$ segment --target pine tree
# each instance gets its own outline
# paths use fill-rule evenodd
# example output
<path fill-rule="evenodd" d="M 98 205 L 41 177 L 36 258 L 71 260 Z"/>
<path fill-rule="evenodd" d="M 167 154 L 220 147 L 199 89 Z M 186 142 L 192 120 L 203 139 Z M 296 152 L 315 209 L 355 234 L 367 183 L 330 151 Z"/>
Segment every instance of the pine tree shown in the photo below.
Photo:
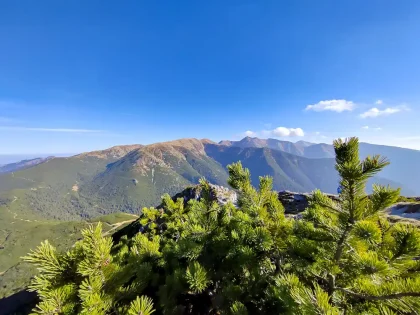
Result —
<path fill-rule="evenodd" d="M 374 186 L 372 196 L 366 196 L 365 189 L 367 180 L 390 163 L 379 156 L 368 157 L 361 161 L 359 157 L 357 137 L 345 140 L 335 140 L 336 168 L 341 179 L 340 184 L 342 190 L 338 201 L 334 201 L 319 191 L 315 191 L 310 199 L 310 205 L 303 215 L 303 219 L 295 222 L 293 237 L 290 238 L 289 248 L 292 265 L 277 280 L 283 299 L 287 304 L 291 314 L 391 314 L 398 313 L 417 314 L 420 309 L 420 264 L 418 259 L 420 254 L 420 234 L 418 228 L 410 224 L 404 223 L 390 224 L 382 211 L 397 201 L 400 189 L 394 190 L 388 187 Z"/>
<path fill-rule="evenodd" d="M 336 164 L 342 190 L 337 202 L 317 191 L 312 194 L 308 208 L 300 219 L 287 218 L 269 177 L 260 177 L 258 188 L 253 187 L 249 171 L 243 168 L 240 162 L 228 166 L 230 186 L 238 192 L 239 197 L 237 206 L 230 203 L 221 206 L 215 199 L 212 186 L 204 179 L 199 182 L 200 198 L 184 202 L 183 197 L 173 201 L 167 194 L 162 197 L 162 209 L 144 208 L 138 223 L 141 229 L 132 238 L 122 237 L 117 244 L 113 244 L 111 238 L 103 236 L 101 225 L 93 226 L 83 231 L 83 239 L 66 253 L 60 254 L 46 241 L 24 259 L 39 266 L 40 275 L 34 278 L 30 289 L 37 291 L 41 300 L 34 312 L 42 314 L 263 314 L 415 314 L 420 305 L 420 234 L 416 227 L 409 224 L 390 224 L 381 211 L 395 202 L 400 191 L 375 185 L 372 196 L 367 196 L 364 191 L 367 180 L 389 163 L 378 155 L 359 161 L 358 139 L 352 138 L 346 141 L 335 140 Z"/>
<path fill-rule="evenodd" d="M 129 271 L 123 267 L 120 255 L 111 255 L 112 241 L 110 237 L 103 237 L 101 223 L 96 226 L 91 226 L 83 232 L 83 240 L 79 242 L 69 251 L 63 254 L 57 253 L 56 249 L 47 241 L 43 242 L 37 249 L 24 258 L 28 262 L 35 264 L 40 272 L 40 276 L 35 276 L 29 289 L 37 292 L 41 300 L 33 312 L 37 314 L 86 314 L 93 315 L 119 313 L 124 314 L 152 314 L 153 302 L 146 296 L 136 297 L 138 290 L 148 277 L 146 267 L 141 264 L 130 266 L 134 269 Z M 133 274 L 138 277 L 133 285 L 127 285 Z"/>

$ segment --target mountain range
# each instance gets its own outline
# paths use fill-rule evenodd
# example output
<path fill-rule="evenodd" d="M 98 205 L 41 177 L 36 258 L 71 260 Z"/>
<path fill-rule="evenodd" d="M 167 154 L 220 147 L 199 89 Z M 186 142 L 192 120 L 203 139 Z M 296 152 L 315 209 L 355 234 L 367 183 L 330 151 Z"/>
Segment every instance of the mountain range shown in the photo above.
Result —
<path fill-rule="evenodd" d="M 402 186 L 405 190 L 406 194 L 420 194 L 420 188 L 418 184 L 418 180 L 420 173 L 420 168 L 416 165 L 420 159 L 420 151 L 397 147 L 365 143 L 361 142 L 359 145 L 359 154 L 361 158 L 378 154 L 387 158 L 392 163 L 380 173 L 381 178 L 385 178 Z M 221 145 L 245 148 L 268 148 L 285 152 L 312 159 L 327 158 L 335 158 L 335 152 L 332 144 L 327 144 L 323 143 L 317 144 L 303 141 L 299 141 L 295 143 L 287 141 L 282 141 L 275 139 L 261 139 L 253 137 L 246 137 L 239 141 L 222 141 L 218 143 Z"/>
<path fill-rule="evenodd" d="M 309 192 L 317 188 L 327 193 L 336 193 L 339 179 L 334 167 L 335 163 L 333 146 L 326 144 L 316 144 L 300 141 L 295 143 L 273 139 L 244 138 L 240 141 L 223 141 L 218 143 L 205 139 L 184 139 L 148 145 L 139 144 L 116 146 L 108 149 L 83 153 L 69 157 L 52 157 L 27 160 L 2 166 L 0 177 L 0 279 L 0 298 L 18 291 L 26 285 L 34 270 L 19 262 L 21 256 L 47 238 L 62 249 L 68 248 L 80 235 L 80 230 L 86 226 L 86 221 L 101 220 L 105 222 L 108 229 L 113 231 L 133 221 L 133 215 L 139 214 L 143 207 L 157 206 L 164 192 L 174 196 L 188 186 L 195 185 L 203 176 L 213 184 L 227 186 L 227 165 L 239 161 L 251 171 L 253 184 L 258 184 L 259 176 L 268 175 L 273 177 L 274 189 L 280 191 Z M 391 160 L 391 164 L 367 184 L 378 183 L 402 188 L 402 195 L 420 195 L 415 179 L 419 177 L 420 171 L 416 164 L 420 157 L 420 151 L 361 143 L 359 155 L 382 154 Z M 118 214 L 123 211 L 129 214 Z"/>
<path fill-rule="evenodd" d="M 142 207 L 158 204 L 162 193 L 175 194 L 187 186 L 195 184 L 203 176 L 216 185 L 227 185 L 227 165 L 240 160 L 244 166 L 250 169 L 253 183 L 258 183 L 258 176 L 269 175 L 274 178 L 274 189 L 301 192 L 309 192 L 317 188 L 327 193 L 335 193 L 338 185 L 338 175 L 334 168 L 334 151 L 332 145 L 324 144 L 316 144 L 300 141 L 295 143 L 273 139 L 262 139 L 246 137 L 240 141 L 222 141 L 218 143 L 205 139 L 184 139 L 148 145 L 134 145 L 116 146 L 105 150 L 82 153 L 71 157 L 40 159 L 33 162 L 24 162 L 3 166 L 3 170 L 10 171 L 5 174 L 0 174 L 0 192 L 6 193 L 16 189 L 24 189 L 26 201 L 34 211 L 49 218 L 69 220 L 88 218 L 120 211 L 132 213 L 138 213 Z M 361 143 L 360 148 L 361 158 L 370 154 L 380 154 L 390 158 L 391 164 L 369 183 L 389 184 L 393 187 L 401 187 L 404 195 L 420 194 L 420 190 L 416 183 L 420 170 L 415 166 L 420 157 L 420 151 Z"/>

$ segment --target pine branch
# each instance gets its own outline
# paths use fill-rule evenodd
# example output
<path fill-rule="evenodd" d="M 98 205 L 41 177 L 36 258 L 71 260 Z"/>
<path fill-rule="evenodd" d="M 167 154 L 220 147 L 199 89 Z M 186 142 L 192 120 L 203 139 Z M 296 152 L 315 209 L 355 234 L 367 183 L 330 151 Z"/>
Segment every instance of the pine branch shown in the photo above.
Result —
<path fill-rule="evenodd" d="M 357 293 L 347 289 L 338 287 L 335 287 L 335 289 L 350 295 L 353 297 L 363 299 L 369 301 L 380 301 L 394 299 L 399 299 L 405 297 L 420 297 L 420 292 L 404 292 L 385 295 L 379 296 L 374 296 Z"/>
<path fill-rule="evenodd" d="M 335 263 L 338 263 L 340 261 L 344 247 L 346 243 L 347 238 L 352 228 L 352 225 L 348 224 L 342 234 L 337 244 L 337 248 L 335 253 L 334 255 L 334 259 Z"/>

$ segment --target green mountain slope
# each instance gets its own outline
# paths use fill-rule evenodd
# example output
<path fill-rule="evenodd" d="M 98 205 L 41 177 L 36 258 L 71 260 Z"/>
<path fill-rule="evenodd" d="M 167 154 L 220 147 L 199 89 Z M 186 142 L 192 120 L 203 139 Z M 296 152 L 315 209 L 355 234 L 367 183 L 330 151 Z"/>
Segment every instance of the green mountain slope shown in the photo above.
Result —
<path fill-rule="evenodd" d="M 274 180 L 274 189 L 279 190 L 290 190 L 298 192 L 311 191 L 316 188 L 329 192 L 335 191 L 337 184 L 337 176 L 334 170 L 334 159 L 308 159 L 277 150 L 265 148 L 249 148 L 229 147 L 210 144 L 206 146 L 206 153 L 225 167 L 229 164 L 241 160 L 244 167 L 249 168 L 253 177 L 251 182 L 258 183 L 258 177 L 264 174 L 272 176 Z"/>
<path fill-rule="evenodd" d="M 396 147 L 364 143 L 360 143 L 359 151 L 361 159 L 371 155 L 378 154 L 386 157 L 391 161 L 391 165 L 384 169 L 381 177 L 395 183 L 400 183 L 404 188 L 405 192 L 416 195 L 420 194 L 420 187 L 416 181 L 420 176 L 420 168 L 416 166 L 420 158 L 420 151 Z M 300 141 L 294 143 L 287 141 L 282 141 L 274 139 L 263 139 L 247 137 L 239 141 L 221 141 L 220 144 L 224 146 L 246 148 L 269 148 L 289 153 L 296 155 L 313 159 L 328 158 L 335 158 L 334 150 L 332 145 L 323 143 L 316 144 Z"/>
<path fill-rule="evenodd" d="M 225 167 L 231 163 L 241 160 L 244 166 L 250 169 L 253 183 L 258 183 L 258 177 L 262 174 L 266 174 L 273 177 L 274 190 L 289 190 L 297 192 L 309 192 L 315 189 L 320 189 L 327 193 L 336 193 L 338 182 L 338 175 L 334 167 L 335 160 L 331 158 L 313 159 L 301 157 L 277 150 L 265 148 L 250 148 L 230 147 L 222 145 L 206 144 L 206 153 Z M 370 190 L 373 183 L 388 185 L 395 188 L 402 187 L 402 194 L 407 195 L 412 195 L 413 191 L 405 187 L 400 183 L 385 178 L 381 176 L 370 179 L 368 185 Z"/>
<path fill-rule="evenodd" d="M 371 155 L 378 154 L 387 157 L 391 164 L 382 171 L 380 175 L 382 177 L 402 184 L 407 188 L 413 191 L 412 195 L 420 195 L 420 186 L 418 183 L 418 178 L 420 178 L 420 168 L 418 164 L 420 160 L 420 151 L 390 146 L 376 145 L 365 143 L 360 143 L 359 151 L 362 158 Z"/>
<path fill-rule="evenodd" d="M 196 184 L 201 177 L 206 177 L 212 182 L 225 185 L 227 177 L 226 170 L 218 163 L 206 155 L 203 142 L 195 139 L 184 139 L 182 140 L 146 146 L 131 152 L 116 162 L 108 165 L 105 171 L 101 172 L 91 181 L 80 186 L 80 194 L 92 196 L 102 207 L 106 206 L 110 209 L 136 213 L 145 205 L 156 205 L 160 200 L 161 195 L 166 192 L 174 194 L 191 184 Z"/>
<path fill-rule="evenodd" d="M 85 196 L 79 192 L 79 186 L 83 183 L 89 183 L 99 173 L 105 170 L 108 164 L 114 162 L 134 149 L 142 147 L 138 145 L 131 145 L 129 146 L 120 146 L 101 151 L 90 152 L 67 158 L 55 158 L 51 159 L 46 162 L 21 171 L 15 172 L 8 174 L 0 174 L 0 192 L 7 192 L 16 189 L 25 189 L 24 195 L 20 198 L 18 202 L 25 202 L 31 205 L 31 210 L 45 218 L 63 220 L 79 220 L 82 218 L 88 218 L 109 213 L 111 212 L 96 207 L 95 200 L 88 195 Z"/>

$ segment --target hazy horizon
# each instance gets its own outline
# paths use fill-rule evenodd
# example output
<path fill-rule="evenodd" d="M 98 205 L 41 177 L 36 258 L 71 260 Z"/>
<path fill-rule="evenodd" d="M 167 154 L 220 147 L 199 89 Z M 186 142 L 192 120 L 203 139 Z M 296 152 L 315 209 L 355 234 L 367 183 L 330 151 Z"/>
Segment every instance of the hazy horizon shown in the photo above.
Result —
<path fill-rule="evenodd" d="M 18 162 L 24 160 L 38 158 L 42 158 L 50 156 L 61 157 L 68 157 L 76 155 L 81 153 L 95 151 L 105 150 L 114 146 L 118 146 L 138 144 L 147 145 L 155 143 L 156 142 L 148 143 L 140 143 L 136 142 L 134 143 L 120 143 L 105 147 L 92 147 L 92 149 L 70 153 L 69 152 L 61 153 L 0 153 L 0 165 Z M 270 139 L 282 141 L 288 141 L 294 143 L 301 141 L 308 142 L 314 144 L 323 144 L 332 145 L 332 143 L 322 142 L 314 142 L 303 140 L 283 140 L 272 138 L 255 137 L 249 136 L 245 136 L 241 138 L 216 140 L 208 138 L 200 138 L 203 139 L 208 139 L 217 143 L 224 141 L 239 141 L 247 137 L 254 138 L 263 139 L 261 140 Z M 420 151 L 415 149 L 407 148 L 395 145 L 391 145 L 391 147 L 395 147 L 405 149 Z M 160 142 L 168 142 L 173 141 L 179 139 L 167 139 L 169 140 L 159 141 Z M 361 141 L 361 143 L 367 143 L 377 145 L 385 145 L 381 144 Z M 187 137 L 190 138 L 195 138 L 193 137 Z"/>

